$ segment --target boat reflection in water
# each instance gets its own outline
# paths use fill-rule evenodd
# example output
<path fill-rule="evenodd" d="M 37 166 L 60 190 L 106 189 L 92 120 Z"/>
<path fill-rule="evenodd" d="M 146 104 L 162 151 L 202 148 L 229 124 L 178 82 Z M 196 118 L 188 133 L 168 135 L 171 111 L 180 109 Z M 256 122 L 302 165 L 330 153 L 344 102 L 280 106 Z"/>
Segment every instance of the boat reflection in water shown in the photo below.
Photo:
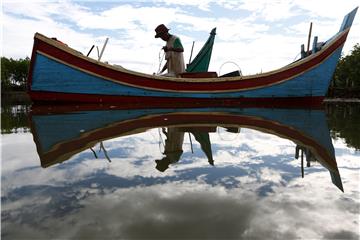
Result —
<path fill-rule="evenodd" d="M 304 157 L 306 158 L 307 166 L 311 166 L 311 161 L 316 161 L 329 170 L 332 182 L 343 192 L 343 188 L 328 127 L 327 126 L 325 112 L 320 109 L 295 109 L 273 108 L 195 108 L 173 109 L 119 109 L 115 106 L 95 106 L 82 105 L 78 106 L 58 106 L 54 107 L 38 106 L 33 106 L 31 113 L 31 129 L 40 159 L 42 167 L 47 167 L 67 160 L 76 153 L 89 149 L 97 156 L 93 148 L 96 144 L 100 143 L 100 148 L 104 151 L 106 158 L 111 162 L 101 141 L 127 136 L 157 128 L 165 135 L 165 139 L 161 139 L 164 146 L 163 158 L 155 160 L 156 164 L 156 169 L 162 172 L 169 168 L 171 164 L 178 162 L 183 152 L 184 137 L 189 133 L 190 141 L 197 141 L 208 160 L 209 164 L 216 165 L 216 161 L 213 157 L 209 133 L 216 132 L 221 128 L 238 135 L 241 128 L 248 128 L 275 135 L 293 141 L 296 145 L 294 158 L 301 160 L 301 171 L 304 178 Z"/>

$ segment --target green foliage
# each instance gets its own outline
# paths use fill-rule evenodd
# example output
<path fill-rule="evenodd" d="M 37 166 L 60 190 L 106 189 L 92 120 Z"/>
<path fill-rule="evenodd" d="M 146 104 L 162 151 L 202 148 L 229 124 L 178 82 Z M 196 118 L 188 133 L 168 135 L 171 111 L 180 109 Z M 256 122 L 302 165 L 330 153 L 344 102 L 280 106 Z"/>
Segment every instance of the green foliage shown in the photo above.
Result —
<path fill-rule="evenodd" d="M 1 57 L 1 83 L 2 91 L 11 90 L 25 90 L 26 88 L 26 84 L 28 73 L 30 62 L 30 60 L 27 56 L 25 59 L 21 59 L 15 60 L 11 58 L 9 59 L 5 57 Z"/>
<path fill-rule="evenodd" d="M 359 136 L 360 128 L 360 105 L 355 103 L 356 104 L 350 104 L 341 103 L 337 104 L 332 104 L 326 105 L 326 108 L 328 119 L 329 128 L 331 129 L 331 134 L 334 139 L 340 138 L 344 139 L 348 147 L 353 147 L 357 150 L 360 150 L 360 140 Z"/>
<path fill-rule="evenodd" d="M 360 88 L 360 46 L 358 42 L 354 47 L 350 54 L 341 58 L 338 64 L 333 77 L 333 81 L 331 87 L 330 92 L 335 93 L 334 95 L 350 95 L 345 93 L 347 93 L 356 93 L 356 95 L 352 94 L 352 97 L 359 97 L 358 95 Z"/>
<path fill-rule="evenodd" d="M 1 111 L 1 134 L 5 134 L 23 132 L 27 132 L 31 129 L 29 129 L 29 124 L 28 113 L 30 109 L 30 105 L 11 105 L 3 104 L 2 102 Z"/>

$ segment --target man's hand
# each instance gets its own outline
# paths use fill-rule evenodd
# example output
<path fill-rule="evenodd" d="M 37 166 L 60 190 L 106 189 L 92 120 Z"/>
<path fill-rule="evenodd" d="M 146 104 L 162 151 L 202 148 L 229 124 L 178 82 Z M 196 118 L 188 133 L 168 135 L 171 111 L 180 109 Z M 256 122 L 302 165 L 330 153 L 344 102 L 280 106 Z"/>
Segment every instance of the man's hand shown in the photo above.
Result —
<path fill-rule="evenodd" d="M 183 52 L 184 51 L 183 48 L 171 48 L 173 47 L 167 48 L 169 47 L 165 46 L 162 48 L 165 52 L 171 51 L 178 52 Z"/>

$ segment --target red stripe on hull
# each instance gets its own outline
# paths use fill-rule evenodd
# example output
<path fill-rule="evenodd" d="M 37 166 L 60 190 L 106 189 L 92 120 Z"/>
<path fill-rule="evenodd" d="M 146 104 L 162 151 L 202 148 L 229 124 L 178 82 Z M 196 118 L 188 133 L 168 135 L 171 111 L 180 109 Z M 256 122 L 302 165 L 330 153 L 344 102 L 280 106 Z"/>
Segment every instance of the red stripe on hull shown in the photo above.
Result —
<path fill-rule="evenodd" d="M 183 82 L 160 80 L 151 77 L 139 76 L 105 67 L 72 54 L 65 51 L 40 40 L 41 39 L 35 39 L 36 44 L 33 46 L 38 50 L 55 58 L 77 67 L 101 76 L 112 79 L 121 83 L 129 84 L 134 86 L 155 89 L 177 91 L 191 91 L 204 92 L 227 91 L 232 91 L 249 89 L 262 87 L 280 82 L 298 75 L 307 70 L 320 63 L 333 53 L 337 49 L 344 44 L 347 36 L 347 32 L 338 39 L 322 53 L 307 62 L 279 72 L 265 76 L 256 77 L 249 79 L 232 81 L 214 82 Z"/>
<path fill-rule="evenodd" d="M 184 107 L 188 108 L 201 107 L 232 107 L 236 106 L 243 107 L 272 107 L 301 108 L 307 107 L 317 108 L 321 107 L 324 98 L 323 96 L 303 97 L 271 98 L 224 98 L 218 99 L 214 98 L 210 99 L 198 98 L 175 98 L 136 96 L 117 96 L 105 95 L 83 94 L 60 93 L 52 92 L 33 92 L 35 91 L 29 93 L 31 98 L 34 102 L 65 103 L 86 103 L 109 104 L 113 105 L 120 104 L 117 108 L 127 109 L 136 108 L 180 108 Z"/>

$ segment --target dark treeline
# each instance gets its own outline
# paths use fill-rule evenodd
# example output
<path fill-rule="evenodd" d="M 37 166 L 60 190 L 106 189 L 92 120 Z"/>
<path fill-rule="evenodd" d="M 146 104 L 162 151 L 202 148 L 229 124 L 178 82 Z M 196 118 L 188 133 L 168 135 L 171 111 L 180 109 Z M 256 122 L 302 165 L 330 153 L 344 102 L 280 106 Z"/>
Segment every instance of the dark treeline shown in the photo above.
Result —
<path fill-rule="evenodd" d="M 353 98 L 360 98 L 360 46 L 358 42 L 354 47 L 350 54 L 343 57 L 342 56 L 340 60 L 335 71 L 331 85 L 328 92 L 328 97 Z"/>
<path fill-rule="evenodd" d="M 30 59 L 27 57 L 24 59 L 20 59 L 16 60 L 11 58 L 9 59 L 5 57 L 1 57 L 1 87 L 2 91 L 22 91 L 26 90 L 26 84 L 28 73 L 30 63 Z"/>
<path fill-rule="evenodd" d="M 353 48 L 350 54 L 342 57 L 339 62 L 335 71 L 333 79 L 330 87 L 327 96 L 333 98 L 333 97 L 354 98 L 360 98 L 360 46 L 358 42 Z M 12 91 L 22 91 L 26 90 L 26 83 L 30 62 L 29 58 L 15 60 L 11 58 L 1 57 L 1 86 L 3 92 Z"/>
<path fill-rule="evenodd" d="M 329 104 L 325 105 L 326 113 L 327 111 L 328 121 L 329 127 L 331 131 L 331 137 L 334 139 L 340 138 L 344 139 L 346 143 L 349 147 L 353 147 L 359 151 L 360 149 L 360 140 L 359 136 L 360 128 L 360 105 L 355 103 L 353 104 L 337 103 L 339 104 Z"/>
<path fill-rule="evenodd" d="M 30 106 L 28 105 L 12 105 L 2 104 L 1 109 L 1 134 L 15 133 L 22 132 L 29 132 L 29 121 L 28 114 Z"/>

